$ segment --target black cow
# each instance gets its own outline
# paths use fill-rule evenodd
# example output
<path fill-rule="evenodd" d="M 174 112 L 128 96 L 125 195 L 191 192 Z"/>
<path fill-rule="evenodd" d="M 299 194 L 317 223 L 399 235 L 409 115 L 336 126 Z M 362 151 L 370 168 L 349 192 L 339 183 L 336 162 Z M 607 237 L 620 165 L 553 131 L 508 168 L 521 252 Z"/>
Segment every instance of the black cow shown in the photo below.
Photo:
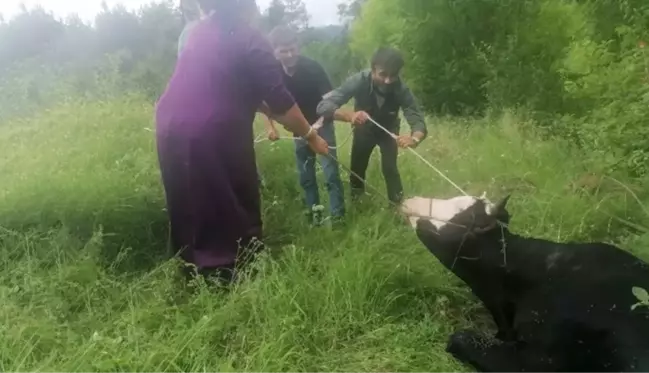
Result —
<path fill-rule="evenodd" d="M 471 330 L 458 331 L 450 337 L 446 350 L 461 361 L 485 372 L 508 371 L 649 371 L 649 307 L 633 307 L 639 301 L 632 291 L 634 287 L 649 289 L 649 265 L 631 254 L 606 243 L 558 243 L 547 240 L 524 237 L 511 233 L 507 228 L 510 218 L 506 206 L 509 196 L 494 205 L 483 197 L 458 197 L 446 200 L 417 197 L 405 200 L 401 210 L 409 217 L 419 239 L 440 262 L 468 285 L 492 315 L 498 330 L 494 338 L 485 337 Z"/>

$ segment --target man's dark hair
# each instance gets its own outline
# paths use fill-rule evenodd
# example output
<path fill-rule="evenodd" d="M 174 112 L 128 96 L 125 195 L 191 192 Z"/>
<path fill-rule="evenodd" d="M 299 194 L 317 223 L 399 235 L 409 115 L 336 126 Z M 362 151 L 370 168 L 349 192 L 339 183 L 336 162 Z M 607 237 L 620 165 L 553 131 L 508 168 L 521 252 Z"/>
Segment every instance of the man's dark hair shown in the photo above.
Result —
<path fill-rule="evenodd" d="M 379 67 L 386 71 L 389 75 L 397 75 L 405 64 L 404 60 L 401 53 L 397 49 L 390 47 L 381 47 L 376 51 L 372 57 L 371 62 L 371 68 Z"/>
<path fill-rule="evenodd" d="M 298 42 L 298 38 L 297 34 L 294 30 L 287 26 L 276 26 L 269 32 L 268 38 L 273 48 L 290 45 Z"/>

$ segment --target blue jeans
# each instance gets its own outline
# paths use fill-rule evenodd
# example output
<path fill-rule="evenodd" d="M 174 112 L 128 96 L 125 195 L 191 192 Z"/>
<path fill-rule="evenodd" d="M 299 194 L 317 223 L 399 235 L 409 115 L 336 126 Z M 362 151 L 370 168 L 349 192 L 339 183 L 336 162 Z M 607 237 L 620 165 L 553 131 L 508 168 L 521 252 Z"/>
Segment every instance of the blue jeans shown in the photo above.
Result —
<path fill-rule="evenodd" d="M 315 205 L 320 205 L 319 191 L 316 177 L 315 162 L 316 156 L 304 139 L 295 139 L 295 152 L 300 184 L 305 193 L 305 205 L 310 209 Z M 336 149 L 329 148 L 329 153 L 333 158 L 322 155 L 318 156 L 325 178 L 325 184 L 330 198 L 330 209 L 332 217 L 343 217 L 345 212 L 344 201 L 344 189 L 340 176 L 338 162 L 333 159 L 337 159 Z M 336 147 L 336 142 L 334 126 L 333 122 L 326 122 L 318 132 L 323 139 L 332 147 Z"/>

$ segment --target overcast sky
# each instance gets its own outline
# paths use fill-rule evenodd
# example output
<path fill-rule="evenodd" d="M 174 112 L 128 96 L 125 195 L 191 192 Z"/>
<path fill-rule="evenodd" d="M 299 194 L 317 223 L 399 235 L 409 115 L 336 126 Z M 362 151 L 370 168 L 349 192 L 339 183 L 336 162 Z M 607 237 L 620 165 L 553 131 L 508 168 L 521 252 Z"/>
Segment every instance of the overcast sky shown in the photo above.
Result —
<path fill-rule="evenodd" d="M 46 9 L 53 11 L 57 15 L 63 17 L 71 13 L 77 13 L 83 19 L 91 21 L 100 9 L 101 0 L 0 0 L 0 12 L 5 18 L 10 18 L 19 11 L 19 6 L 22 2 L 29 8 L 35 5 L 40 4 Z M 338 23 L 337 10 L 337 5 L 340 0 L 304 0 L 308 11 L 311 16 L 311 24 L 314 26 L 319 26 Z M 129 8 L 137 8 L 144 4 L 150 3 L 153 0 L 105 0 L 110 7 L 121 2 Z M 268 6 L 271 0 L 257 0 L 258 4 L 263 11 Z"/>

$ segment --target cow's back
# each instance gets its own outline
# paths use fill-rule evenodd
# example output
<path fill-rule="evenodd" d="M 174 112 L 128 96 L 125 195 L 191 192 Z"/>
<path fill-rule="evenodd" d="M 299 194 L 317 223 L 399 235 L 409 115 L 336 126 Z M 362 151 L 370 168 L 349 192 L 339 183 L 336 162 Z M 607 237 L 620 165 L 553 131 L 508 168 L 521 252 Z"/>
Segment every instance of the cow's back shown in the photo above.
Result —
<path fill-rule="evenodd" d="M 536 269 L 526 272 L 539 278 L 524 279 L 535 286 L 528 287 L 518 301 L 517 313 L 514 323 L 520 337 L 528 341 L 533 341 L 556 351 L 560 351 L 575 358 L 574 364 L 581 364 L 586 359 L 595 366 L 583 367 L 598 370 L 649 370 L 641 359 L 649 353 L 649 308 L 643 307 L 630 308 L 638 302 L 632 291 L 633 286 L 649 290 L 649 265 L 627 252 L 608 244 L 564 244 L 548 243 L 547 252 L 539 257 L 539 246 L 535 254 L 536 262 L 528 262 L 524 265 L 536 265 Z"/>

